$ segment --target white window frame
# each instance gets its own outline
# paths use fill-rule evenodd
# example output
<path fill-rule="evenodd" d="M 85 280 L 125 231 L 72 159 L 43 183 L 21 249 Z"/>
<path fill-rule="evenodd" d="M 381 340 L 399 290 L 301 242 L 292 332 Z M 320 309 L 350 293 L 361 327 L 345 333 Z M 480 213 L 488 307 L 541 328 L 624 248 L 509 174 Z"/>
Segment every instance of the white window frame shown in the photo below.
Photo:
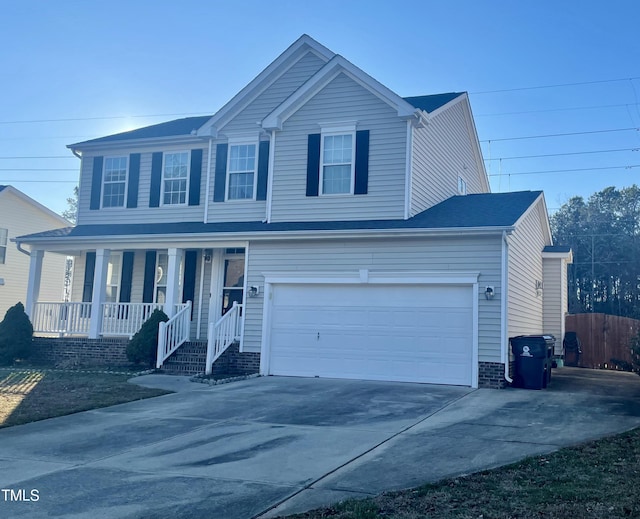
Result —
<path fill-rule="evenodd" d="M 189 200 L 190 178 L 191 150 L 178 150 L 176 151 L 163 152 L 163 155 L 161 181 L 160 206 L 163 207 L 182 207 L 187 205 Z M 186 184 L 185 193 L 185 201 L 181 203 L 165 203 L 164 199 L 165 195 L 165 181 L 176 180 L 175 178 L 166 180 L 165 175 L 166 159 L 168 155 L 178 155 L 180 154 L 187 154 L 187 160 Z"/>
<path fill-rule="evenodd" d="M 6 264 L 8 245 L 8 228 L 0 228 L 0 249 L 4 249 L 4 253 L 0 259 L 0 264 Z"/>
<path fill-rule="evenodd" d="M 225 188 L 225 201 L 241 202 L 246 201 L 255 201 L 257 194 L 257 175 L 259 155 L 259 138 L 245 138 L 229 139 L 228 143 L 226 171 Z M 241 146 L 244 145 L 253 145 L 255 149 L 255 157 L 253 175 L 253 189 L 251 198 L 229 198 L 230 186 L 230 179 L 232 174 L 250 173 L 250 171 L 234 172 L 230 172 L 231 154 L 231 149 L 235 146 Z"/>
<path fill-rule="evenodd" d="M 458 176 L 458 193 L 461 195 L 466 195 L 467 193 L 467 185 L 465 180 L 460 176 Z"/>
<path fill-rule="evenodd" d="M 320 169 L 319 188 L 318 190 L 319 196 L 328 196 L 328 197 L 353 195 L 355 188 L 355 166 L 356 144 L 356 123 L 321 123 Z M 342 136 L 345 135 L 351 135 L 352 140 L 350 180 L 350 189 L 348 193 L 324 193 L 324 158 L 325 138 L 329 136 Z M 336 165 L 334 164 L 326 164 L 329 165 Z"/>
<path fill-rule="evenodd" d="M 123 259 L 122 253 L 118 252 L 112 252 L 109 259 L 108 266 L 107 275 L 105 285 L 105 302 L 114 303 L 118 303 L 120 296 L 122 275 Z M 113 272 L 114 258 L 118 258 L 118 268 L 115 279 L 115 283 L 109 283 L 109 271 Z M 108 287 L 116 287 L 115 301 L 106 301 L 106 295 Z"/>
<path fill-rule="evenodd" d="M 129 168 L 129 157 L 126 155 L 117 155 L 105 157 L 103 163 L 102 180 L 100 201 L 101 209 L 111 210 L 112 209 L 120 209 L 126 207 L 128 192 Z M 122 159 L 125 158 L 125 169 L 124 190 L 123 204 L 120 206 L 104 206 L 105 184 L 111 184 L 122 183 L 122 181 L 114 182 L 106 182 L 106 176 L 107 160 Z"/>

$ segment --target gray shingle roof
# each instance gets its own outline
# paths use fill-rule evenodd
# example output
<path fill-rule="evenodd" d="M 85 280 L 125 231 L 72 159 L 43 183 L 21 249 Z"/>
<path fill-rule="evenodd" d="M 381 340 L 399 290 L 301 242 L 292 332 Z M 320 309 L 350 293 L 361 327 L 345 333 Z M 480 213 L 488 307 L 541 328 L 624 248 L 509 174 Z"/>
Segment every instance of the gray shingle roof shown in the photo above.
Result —
<path fill-rule="evenodd" d="M 300 232 L 357 230 L 457 229 L 507 227 L 513 226 L 540 195 L 542 191 L 524 191 L 515 193 L 481 194 L 452 197 L 422 212 L 407 220 L 380 220 L 264 223 L 259 221 L 249 222 L 234 222 L 206 223 L 198 222 L 176 222 L 145 224 L 124 224 L 82 225 L 23 236 L 19 239 L 40 238 L 63 238 L 70 237 L 85 238 L 111 236 L 198 234 L 268 233 L 273 232 Z"/>
<path fill-rule="evenodd" d="M 431 95 L 408 97 L 404 97 L 403 99 L 415 107 L 425 111 L 429 113 L 443 106 L 454 99 L 464 94 L 464 92 L 452 92 L 450 93 L 446 93 Z"/>
<path fill-rule="evenodd" d="M 105 143 L 128 140 L 157 138 L 190 135 L 192 131 L 197 130 L 207 122 L 213 115 L 207 115 L 205 116 L 189 117 L 165 122 L 129 131 L 71 144 L 68 147 L 72 149 L 83 145 Z M 406 97 L 403 99 L 415 107 L 430 113 L 463 94 L 464 93 L 448 93 L 411 97 Z"/>
<path fill-rule="evenodd" d="M 207 122 L 212 116 L 201 116 L 184 118 L 170 121 L 125 132 L 89 140 L 69 145 L 72 148 L 82 145 L 123 140 L 144 139 L 185 135 L 190 135 L 192 131 L 197 130 Z"/>
<path fill-rule="evenodd" d="M 553 246 L 547 246 L 546 245 L 542 252 L 557 253 L 567 253 L 571 252 L 571 247 L 569 246 L 557 245 Z"/>
<path fill-rule="evenodd" d="M 4 187 L 8 187 L 4 185 L 0 185 L 0 192 L 6 188 Z"/>

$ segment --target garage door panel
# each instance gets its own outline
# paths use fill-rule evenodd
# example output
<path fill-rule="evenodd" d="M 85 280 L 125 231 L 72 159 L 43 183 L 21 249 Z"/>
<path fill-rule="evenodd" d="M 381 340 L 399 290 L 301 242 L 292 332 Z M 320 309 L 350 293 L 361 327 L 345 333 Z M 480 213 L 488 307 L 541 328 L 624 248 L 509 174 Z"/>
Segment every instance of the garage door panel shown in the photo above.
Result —
<path fill-rule="evenodd" d="M 270 374 L 408 381 L 471 385 L 472 331 L 473 313 L 471 286 L 304 285 L 276 285 L 273 291 L 270 342 L 269 370 Z"/>

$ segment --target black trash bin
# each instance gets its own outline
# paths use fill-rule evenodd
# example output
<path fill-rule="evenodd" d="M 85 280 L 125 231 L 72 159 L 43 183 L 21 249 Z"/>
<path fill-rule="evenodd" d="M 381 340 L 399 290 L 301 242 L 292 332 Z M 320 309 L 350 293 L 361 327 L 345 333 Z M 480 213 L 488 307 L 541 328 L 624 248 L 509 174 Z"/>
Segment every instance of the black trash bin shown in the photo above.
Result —
<path fill-rule="evenodd" d="M 510 339 L 512 350 L 515 360 L 514 386 L 529 389 L 542 389 L 548 386 L 551 378 L 551 372 L 553 352 L 555 344 L 555 337 L 548 335 L 531 335 L 514 337 Z"/>

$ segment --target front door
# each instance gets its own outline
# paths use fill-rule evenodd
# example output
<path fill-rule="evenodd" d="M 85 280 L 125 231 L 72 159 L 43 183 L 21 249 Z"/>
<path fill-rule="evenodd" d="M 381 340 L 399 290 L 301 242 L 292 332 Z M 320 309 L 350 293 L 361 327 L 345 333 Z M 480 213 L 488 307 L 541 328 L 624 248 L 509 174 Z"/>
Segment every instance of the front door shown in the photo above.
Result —
<path fill-rule="evenodd" d="M 221 315 L 223 315 L 232 307 L 234 302 L 242 305 L 243 299 L 244 283 L 245 258 L 244 253 L 234 253 L 232 254 L 226 254 L 224 260 L 224 276 L 222 296 L 222 310 Z"/>

